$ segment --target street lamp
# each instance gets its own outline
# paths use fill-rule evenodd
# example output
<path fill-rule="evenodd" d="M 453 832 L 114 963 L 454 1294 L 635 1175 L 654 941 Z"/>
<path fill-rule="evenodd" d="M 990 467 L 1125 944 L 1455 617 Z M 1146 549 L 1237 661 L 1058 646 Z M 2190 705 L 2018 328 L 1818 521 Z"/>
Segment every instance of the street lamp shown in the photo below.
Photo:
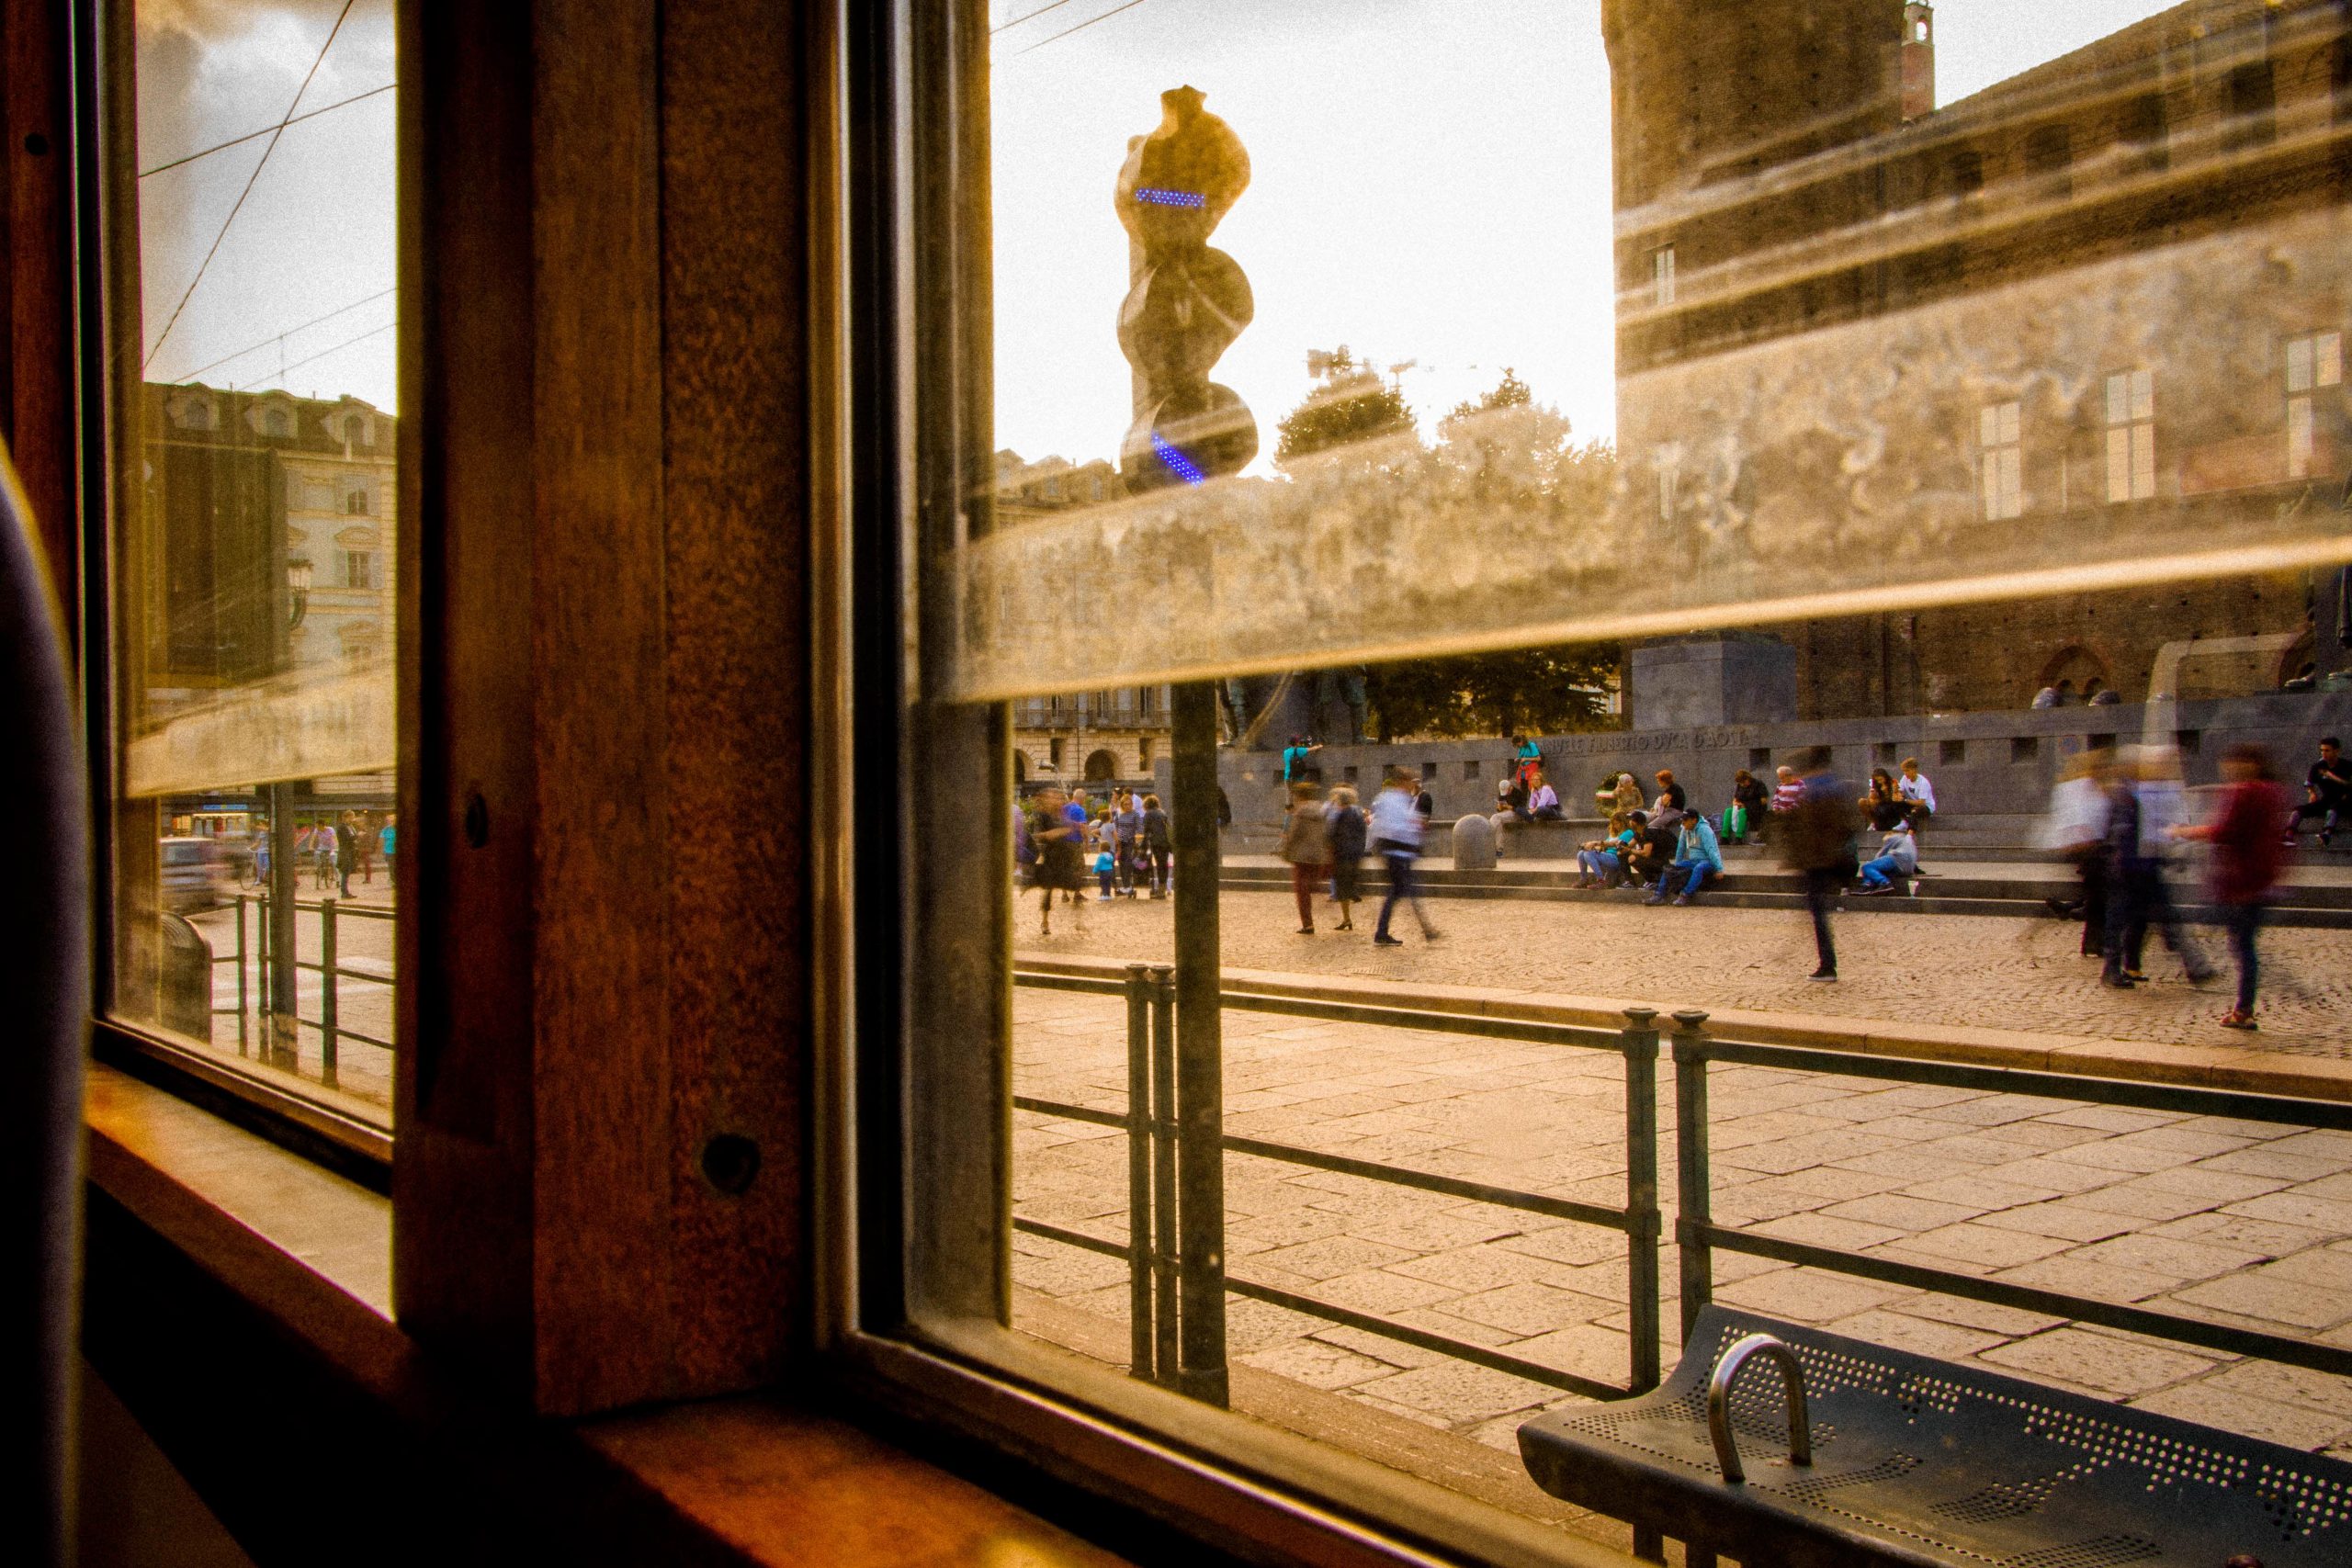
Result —
<path fill-rule="evenodd" d="M 312 581 L 312 566 L 308 558 L 289 558 L 287 570 L 290 605 L 288 628 L 298 627 L 303 623 L 307 610 L 307 602 Z"/>

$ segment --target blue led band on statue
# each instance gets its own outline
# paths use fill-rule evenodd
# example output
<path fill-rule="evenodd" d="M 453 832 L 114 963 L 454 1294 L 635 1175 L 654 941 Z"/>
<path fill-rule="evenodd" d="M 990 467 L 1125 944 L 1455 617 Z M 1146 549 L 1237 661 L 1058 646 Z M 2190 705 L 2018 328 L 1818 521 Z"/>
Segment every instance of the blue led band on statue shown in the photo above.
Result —
<path fill-rule="evenodd" d="M 1135 191 L 1136 199 L 1146 204 L 1191 209 L 1205 209 L 1205 197 L 1200 194 L 1157 187 L 1139 187 Z"/>
<path fill-rule="evenodd" d="M 1173 472 L 1187 484 L 1196 486 L 1204 482 L 1204 476 L 1199 468 L 1180 449 L 1169 443 L 1155 432 L 1152 442 L 1156 455 Z"/>

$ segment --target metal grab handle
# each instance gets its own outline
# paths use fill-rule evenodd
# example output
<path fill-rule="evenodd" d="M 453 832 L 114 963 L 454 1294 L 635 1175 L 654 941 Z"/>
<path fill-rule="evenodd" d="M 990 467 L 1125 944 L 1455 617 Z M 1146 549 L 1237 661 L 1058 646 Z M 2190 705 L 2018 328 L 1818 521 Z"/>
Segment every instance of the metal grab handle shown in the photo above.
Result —
<path fill-rule="evenodd" d="M 1731 1422 L 1730 1397 L 1734 1382 L 1748 1360 L 1762 1353 L 1780 1364 L 1788 1398 L 1791 1459 L 1795 1465 L 1810 1466 L 1812 1460 L 1809 1411 L 1799 1359 L 1784 1342 L 1770 1335 L 1758 1333 L 1743 1337 L 1725 1351 L 1710 1376 L 1707 1402 L 1708 1425 L 1713 1444 L 1726 1483 L 1743 1483 L 1745 1472 L 1738 1455 Z"/>

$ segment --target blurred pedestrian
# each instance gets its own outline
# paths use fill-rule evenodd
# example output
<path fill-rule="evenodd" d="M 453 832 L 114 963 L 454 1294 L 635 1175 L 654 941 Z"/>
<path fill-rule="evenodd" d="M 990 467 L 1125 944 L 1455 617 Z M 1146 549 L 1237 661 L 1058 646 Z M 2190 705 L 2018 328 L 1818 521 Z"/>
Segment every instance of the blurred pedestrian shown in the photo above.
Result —
<path fill-rule="evenodd" d="M 2106 846 L 2113 757 L 2106 749 L 2090 749 L 2075 756 L 2052 791 L 2049 809 L 2040 834 L 2041 847 L 2055 852 L 2075 867 L 2081 886 L 2081 897 L 2072 901 L 2053 898 L 2047 901 L 2054 915 L 2081 920 L 2080 954 L 2085 957 L 2103 957 L 2108 902 L 2108 860 Z"/>
<path fill-rule="evenodd" d="M 1381 856 L 1389 880 L 1373 939 L 1375 945 L 1403 945 L 1400 940 L 1390 935 L 1390 923 L 1396 905 L 1407 902 L 1426 941 L 1434 942 L 1440 935 L 1429 920 L 1414 885 L 1413 868 L 1422 845 L 1425 818 L 1417 802 L 1423 796 L 1418 779 L 1396 768 L 1385 775 L 1383 788 L 1374 803 L 1369 829 L 1372 851 Z"/>
<path fill-rule="evenodd" d="M 2211 893 L 2224 926 L 2238 972 L 2234 1004 L 2220 1021 L 2223 1027 L 2252 1032 L 2258 978 L 2257 937 L 2268 902 L 2280 875 L 2285 850 L 2274 827 L 2287 804 L 2285 791 L 2278 784 L 2268 755 L 2258 746 L 2241 742 L 2226 749 L 2220 762 L 2226 787 L 2214 818 L 2207 826 L 2177 828 L 2176 836 L 2211 843 Z"/>
<path fill-rule="evenodd" d="M 2177 765 L 2165 748 L 2143 747 L 2117 768 L 2109 794 L 2110 810 L 2108 840 L 2109 911 L 2102 985 L 2126 989 L 2149 978 L 2142 968 L 2146 937 L 2153 927 L 2182 962 L 2191 985 L 2202 985 L 2212 974 L 2181 921 L 2166 886 L 2165 858 L 2181 813 Z"/>
<path fill-rule="evenodd" d="M 1832 771 L 1830 749 L 1815 745 L 1793 761 L 1803 791 L 1777 832 L 1782 863 L 1800 875 L 1816 943 L 1818 965 L 1809 980 L 1832 983 L 1839 977 L 1829 914 L 1838 894 L 1857 870 L 1852 808 L 1846 785 Z"/>
<path fill-rule="evenodd" d="M 1083 879 L 1082 840 L 1085 829 L 1081 821 L 1072 820 L 1067 814 L 1068 800 L 1057 787 L 1049 785 L 1040 791 L 1027 822 L 1030 841 L 1037 853 L 1035 885 L 1042 890 L 1040 936 L 1051 936 L 1050 918 L 1056 893 L 1062 892 L 1074 908 L 1082 908 L 1078 897 Z"/>
<path fill-rule="evenodd" d="M 1367 826 L 1355 789 L 1343 784 L 1333 789 L 1326 818 L 1331 857 L 1332 897 L 1339 904 L 1341 917 L 1336 930 L 1353 931 L 1352 906 L 1361 899 L 1362 864 L 1367 843 Z"/>
<path fill-rule="evenodd" d="M 1326 818 L 1312 784 L 1295 784 L 1278 853 L 1290 866 L 1293 887 L 1300 921 L 1298 934 L 1315 934 L 1312 902 L 1316 888 L 1331 875 L 1331 848 Z"/>

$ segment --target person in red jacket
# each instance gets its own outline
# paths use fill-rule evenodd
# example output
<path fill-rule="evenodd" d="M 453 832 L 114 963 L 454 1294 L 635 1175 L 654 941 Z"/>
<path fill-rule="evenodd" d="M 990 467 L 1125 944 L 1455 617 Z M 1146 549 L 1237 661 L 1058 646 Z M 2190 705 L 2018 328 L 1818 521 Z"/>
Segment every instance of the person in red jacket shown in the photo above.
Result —
<path fill-rule="evenodd" d="M 2256 1027 L 2253 1016 L 2258 976 L 2256 938 L 2270 894 L 2278 881 L 2285 852 L 2275 826 L 2288 805 L 2267 752 L 2256 745 L 2242 743 L 2229 747 L 2220 763 L 2225 784 L 2217 815 L 2205 826 L 2175 829 L 2177 837 L 2209 840 L 2212 846 L 2211 873 L 2212 894 L 2226 930 L 2239 974 L 2234 1007 L 2220 1021 L 2224 1027 L 2250 1032 Z"/>

